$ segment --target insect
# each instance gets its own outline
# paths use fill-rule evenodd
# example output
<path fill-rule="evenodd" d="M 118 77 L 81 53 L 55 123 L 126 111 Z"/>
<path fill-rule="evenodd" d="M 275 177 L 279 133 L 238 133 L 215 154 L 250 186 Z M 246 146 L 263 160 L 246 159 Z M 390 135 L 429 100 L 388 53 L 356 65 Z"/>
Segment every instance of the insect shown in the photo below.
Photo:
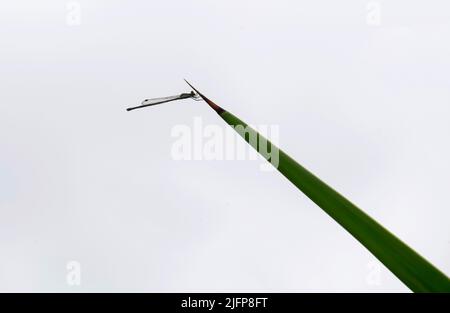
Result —
<path fill-rule="evenodd" d="M 189 93 L 183 93 L 178 95 L 166 97 L 147 99 L 146 99 L 138 106 L 128 108 L 125 110 L 129 111 L 140 108 L 157 105 L 160 104 L 175 101 L 177 100 L 188 99 L 190 98 L 197 101 L 201 101 L 202 99 L 196 92 L 192 91 Z"/>

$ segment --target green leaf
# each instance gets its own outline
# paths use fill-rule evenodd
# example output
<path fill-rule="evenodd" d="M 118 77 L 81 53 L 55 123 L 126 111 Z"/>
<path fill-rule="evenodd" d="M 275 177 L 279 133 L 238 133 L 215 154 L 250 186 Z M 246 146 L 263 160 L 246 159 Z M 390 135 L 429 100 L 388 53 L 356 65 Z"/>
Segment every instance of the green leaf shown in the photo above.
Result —
<path fill-rule="evenodd" d="M 351 234 L 374 255 L 393 273 L 414 292 L 450 292 L 450 281 L 448 277 L 369 216 L 360 209 L 302 166 L 273 144 L 231 113 L 224 111 L 220 115 L 226 122 L 234 128 L 238 126 L 246 128 L 246 133 L 238 133 L 258 151 L 258 145 L 264 144 L 271 148 L 271 153 L 277 148 L 279 153 L 279 161 L 277 169 L 283 175 L 308 197 Z M 264 148 L 260 153 L 267 159 L 268 155 Z M 249 139 L 258 137 L 256 146 L 254 140 Z"/>

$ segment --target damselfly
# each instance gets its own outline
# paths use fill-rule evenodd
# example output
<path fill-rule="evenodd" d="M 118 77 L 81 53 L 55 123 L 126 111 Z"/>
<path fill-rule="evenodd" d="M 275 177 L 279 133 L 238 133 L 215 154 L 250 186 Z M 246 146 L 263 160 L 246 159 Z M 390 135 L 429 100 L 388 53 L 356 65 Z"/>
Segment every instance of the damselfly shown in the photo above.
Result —
<path fill-rule="evenodd" d="M 134 107 L 127 108 L 127 111 L 129 111 L 140 108 L 156 105 L 173 101 L 178 100 L 186 99 L 190 98 L 195 100 L 198 101 L 202 100 L 200 96 L 196 93 L 193 91 L 189 92 L 191 93 L 183 93 L 179 95 L 158 98 L 146 99 L 142 101 L 141 105 Z"/>

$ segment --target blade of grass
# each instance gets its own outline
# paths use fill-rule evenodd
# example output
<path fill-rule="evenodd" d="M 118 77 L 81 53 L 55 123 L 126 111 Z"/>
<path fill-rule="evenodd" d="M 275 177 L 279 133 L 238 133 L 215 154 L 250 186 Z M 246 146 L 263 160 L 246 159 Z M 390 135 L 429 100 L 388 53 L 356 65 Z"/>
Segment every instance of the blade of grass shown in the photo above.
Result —
<path fill-rule="evenodd" d="M 450 281 L 448 277 L 368 215 L 286 154 L 236 116 L 228 112 L 207 98 L 186 81 L 221 118 L 236 130 L 245 129 L 245 132 L 237 131 L 241 136 L 267 160 L 269 160 L 271 151 L 278 150 L 279 157 L 277 170 L 345 229 L 362 244 L 408 287 L 415 292 L 450 292 Z M 260 145 L 265 145 L 266 149 L 259 149 Z"/>

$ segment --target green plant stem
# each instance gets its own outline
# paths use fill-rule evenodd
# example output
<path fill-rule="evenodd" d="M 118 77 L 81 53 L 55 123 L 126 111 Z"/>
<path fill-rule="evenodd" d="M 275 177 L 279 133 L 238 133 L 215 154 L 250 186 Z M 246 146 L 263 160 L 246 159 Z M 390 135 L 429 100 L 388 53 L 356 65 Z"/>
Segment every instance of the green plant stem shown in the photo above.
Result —
<path fill-rule="evenodd" d="M 414 292 L 450 292 L 450 282 L 448 277 L 386 229 L 356 206 L 298 163 L 281 150 L 279 150 L 279 161 L 277 170 L 351 234 L 375 256 L 394 274 L 407 286 Z M 241 125 L 246 129 L 246 134 L 238 133 L 267 160 L 271 156 L 264 150 L 259 151 L 258 146 L 265 141 L 271 152 L 277 149 L 272 143 L 252 129 L 245 123 L 231 113 L 224 111 L 220 115 L 228 124 L 234 127 Z M 258 138 L 256 146 L 254 140 L 248 140 L 252 138 Z"/>
<path fill-rule="evenodd" d="M 245 132 L 237 131 L 243 138 L 264 157 L 268 160 L 276 148 L 279 154 L 277 170 L 297 187 L 301 191 L 351 234 L 355 238 L 362 244 L 408 287 L 415 292 L 450 292 L 450 281 L 448 277 L 368 215 L 282 151 L 236 116 L 228 112 L 204 96 L 191 86 L 219 115 L 223 120 L 235 129 L 245 129 Z M 270 149 L 258 149 L 262 143 Z"/>

